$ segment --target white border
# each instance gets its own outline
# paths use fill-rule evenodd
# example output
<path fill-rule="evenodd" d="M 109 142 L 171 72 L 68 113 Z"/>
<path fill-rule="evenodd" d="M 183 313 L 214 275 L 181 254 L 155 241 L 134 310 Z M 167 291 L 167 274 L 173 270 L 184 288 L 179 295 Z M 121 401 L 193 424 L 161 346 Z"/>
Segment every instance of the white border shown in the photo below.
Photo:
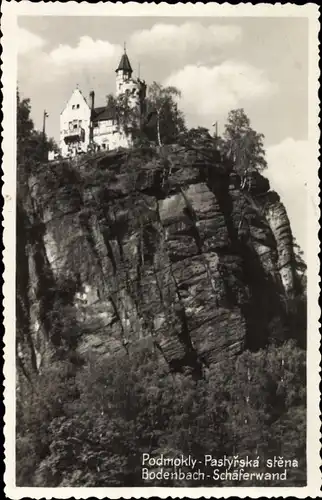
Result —
<path fill-rule="evenodd" d="M 318 274 L 319 270 L 318 254 L 319 250 L 318 233 L 319 204 L 317 171 L 319 166 L 318 157 L 319 153 L 318 146 L 319 134 L 318 123 L 319 103 L 318 94 L 319 60 L 318 56 L 319 8 L 314 4 L 299 6 L 293 4 L 281 5 L 253 4 L 219 5 L 214 3 L 204 4 L 137 4 L 133 2 L 112 4 L 108 2 L 96 4 L 70 2 L 32 3 L 25 1 L 18 3 L 5 1 L 2 6 L 3 88 L 3 110 L 4 114 L 3 129 L 3 155 L 4 184 L 2 192 L 4 199 L 4 289 L 5 346 L 4 350 L 5 400 L 6 411 L 5 418 L 5 492 L 8 498 L 15 499 L 26 497 L 35 498 L 86 498 L 92 496 L 99 498 L 134 498 L 157 496 L 161 498 L 172 497 L 185 497 L 198 498 L 202 496 L 219 498 L 232 496 L 257 498 L 263 496 L 269 497 L 290 496 L 300 498 L 320 496 L 321 476 L 319 468 L 322 464 L 320 457 L 319 379 L 319 322 L 320 310 L 318 306 L 319 284 Z M 317 157 L 316 170 L 312 168 L 312 174 L 308 180 L 309 199 L 308 204 L 308 338 L 308 424 L 307 429 L 308 483 L 307 487 L 297 488 L 269 488 L 265 487 L 237 488 L 107 488 L 29 488 L 15 487 L 15 344 L 14 340 L 15 322 L 15 202 L 16 173 L 15 168 L 15 123 L 17 59 L 17 19 L 18 15 L 107 16 L 150 16 L 201 17 L 205 16 L 246 17 L 307 17 L 309 21 L 309 142 Z"/>

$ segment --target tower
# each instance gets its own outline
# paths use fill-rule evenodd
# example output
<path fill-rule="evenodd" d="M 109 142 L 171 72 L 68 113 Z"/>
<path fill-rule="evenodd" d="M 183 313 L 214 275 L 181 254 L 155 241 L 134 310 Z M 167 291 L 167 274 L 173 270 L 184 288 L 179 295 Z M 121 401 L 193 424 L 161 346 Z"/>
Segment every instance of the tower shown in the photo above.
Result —
<path fill-rule="evenodd" d="M 130 80 L 133 72 L 128 56 L 127 56 L 125 44 L 124 45 L 124 52 L 122 56 L 119 64 L 116 70 L 116 96 L 120 95 L 120 94 L 124 93 L 124 86 L 125 88 L 124 84 Z"/>

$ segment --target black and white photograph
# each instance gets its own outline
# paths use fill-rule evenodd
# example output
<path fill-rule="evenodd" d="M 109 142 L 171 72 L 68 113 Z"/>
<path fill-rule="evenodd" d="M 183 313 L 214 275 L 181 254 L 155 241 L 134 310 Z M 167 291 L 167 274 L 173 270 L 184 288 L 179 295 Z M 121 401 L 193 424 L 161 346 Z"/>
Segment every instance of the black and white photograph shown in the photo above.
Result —
<path fill-rule="evenodd" d="M 4 154 L 5 242 L 5 274 L 6 460 L 10 465 L 6 483 L 8 498 L 84 498 L 101 493 L 108 498 L 157 496 L 187 497 L 235 495 L 261 496 L 320 495 L 319 421 L 318 196 L 318 7 L 313 5 L 267 7 L 267 13 L 249 4 L 225 8 L 200 4 L 198 12 L 187 5 L 148 4 L 96 5 L 57 2 L 28 5 L 33 2 L 4 2 Z M 9 76 L 9 47 L 14 53 L 10 81 Z"/>

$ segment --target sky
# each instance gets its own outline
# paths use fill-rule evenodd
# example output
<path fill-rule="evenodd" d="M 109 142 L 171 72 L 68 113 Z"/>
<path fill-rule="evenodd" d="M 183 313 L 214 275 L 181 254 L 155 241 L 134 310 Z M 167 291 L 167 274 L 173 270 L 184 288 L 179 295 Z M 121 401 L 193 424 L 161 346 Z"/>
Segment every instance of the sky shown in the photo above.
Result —
<path fill-rule="evenodd" d="M 124 41 L 136 77 L 140 66 L 140 75 L 148 84 L 154 81 L 178 87 L 182 93 L 180 104 L 189 126 L 205 126 L 211 130 L 213 122 L 218 121 L 220 134 L 223 129 L 229 111 L 240 107 L 244 108 L 255 130 L 264 134 L 266 151 L 269 167 L 266 173 L 270 180 L 272 188 L 277 190 L 286 206 L 295 236 L 306 253 L 307 247 L 307 190 L 306 181 L 308 165 L 312 157 L 308 141 L 308 22 L 306 18 L 258 17 L 230 18 L 218 17 L 197 18 L 163 17 L 88 17 L 20 16 L 18 20 L 19 30 L 18 85 L 22 96 L 30 98 L 35 126 L 41 129 L 44 108 L 48 114 L 46 133 L 57 140 L 59 136 L 59 115 L 77 84 L 86 98 L 94 89 L 96 105 L 105 105 L 107 93 L 115 92 L 115 70 L 123 51 Z"/>

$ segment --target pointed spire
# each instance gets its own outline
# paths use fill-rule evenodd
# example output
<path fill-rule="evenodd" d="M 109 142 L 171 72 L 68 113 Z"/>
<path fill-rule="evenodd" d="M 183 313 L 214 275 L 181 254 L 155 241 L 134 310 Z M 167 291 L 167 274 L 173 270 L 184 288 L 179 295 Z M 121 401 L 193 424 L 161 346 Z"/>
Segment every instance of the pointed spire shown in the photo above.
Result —
<path fill-rule="evenodd" d="M 131 75 L 133 71 L 128 57 L 126 51 L 126 44 L 124 41 L 124 53 L 121 58 L 120 62 L 116 70 L 116 72 L 121 71 L 129 73 Z"/>

